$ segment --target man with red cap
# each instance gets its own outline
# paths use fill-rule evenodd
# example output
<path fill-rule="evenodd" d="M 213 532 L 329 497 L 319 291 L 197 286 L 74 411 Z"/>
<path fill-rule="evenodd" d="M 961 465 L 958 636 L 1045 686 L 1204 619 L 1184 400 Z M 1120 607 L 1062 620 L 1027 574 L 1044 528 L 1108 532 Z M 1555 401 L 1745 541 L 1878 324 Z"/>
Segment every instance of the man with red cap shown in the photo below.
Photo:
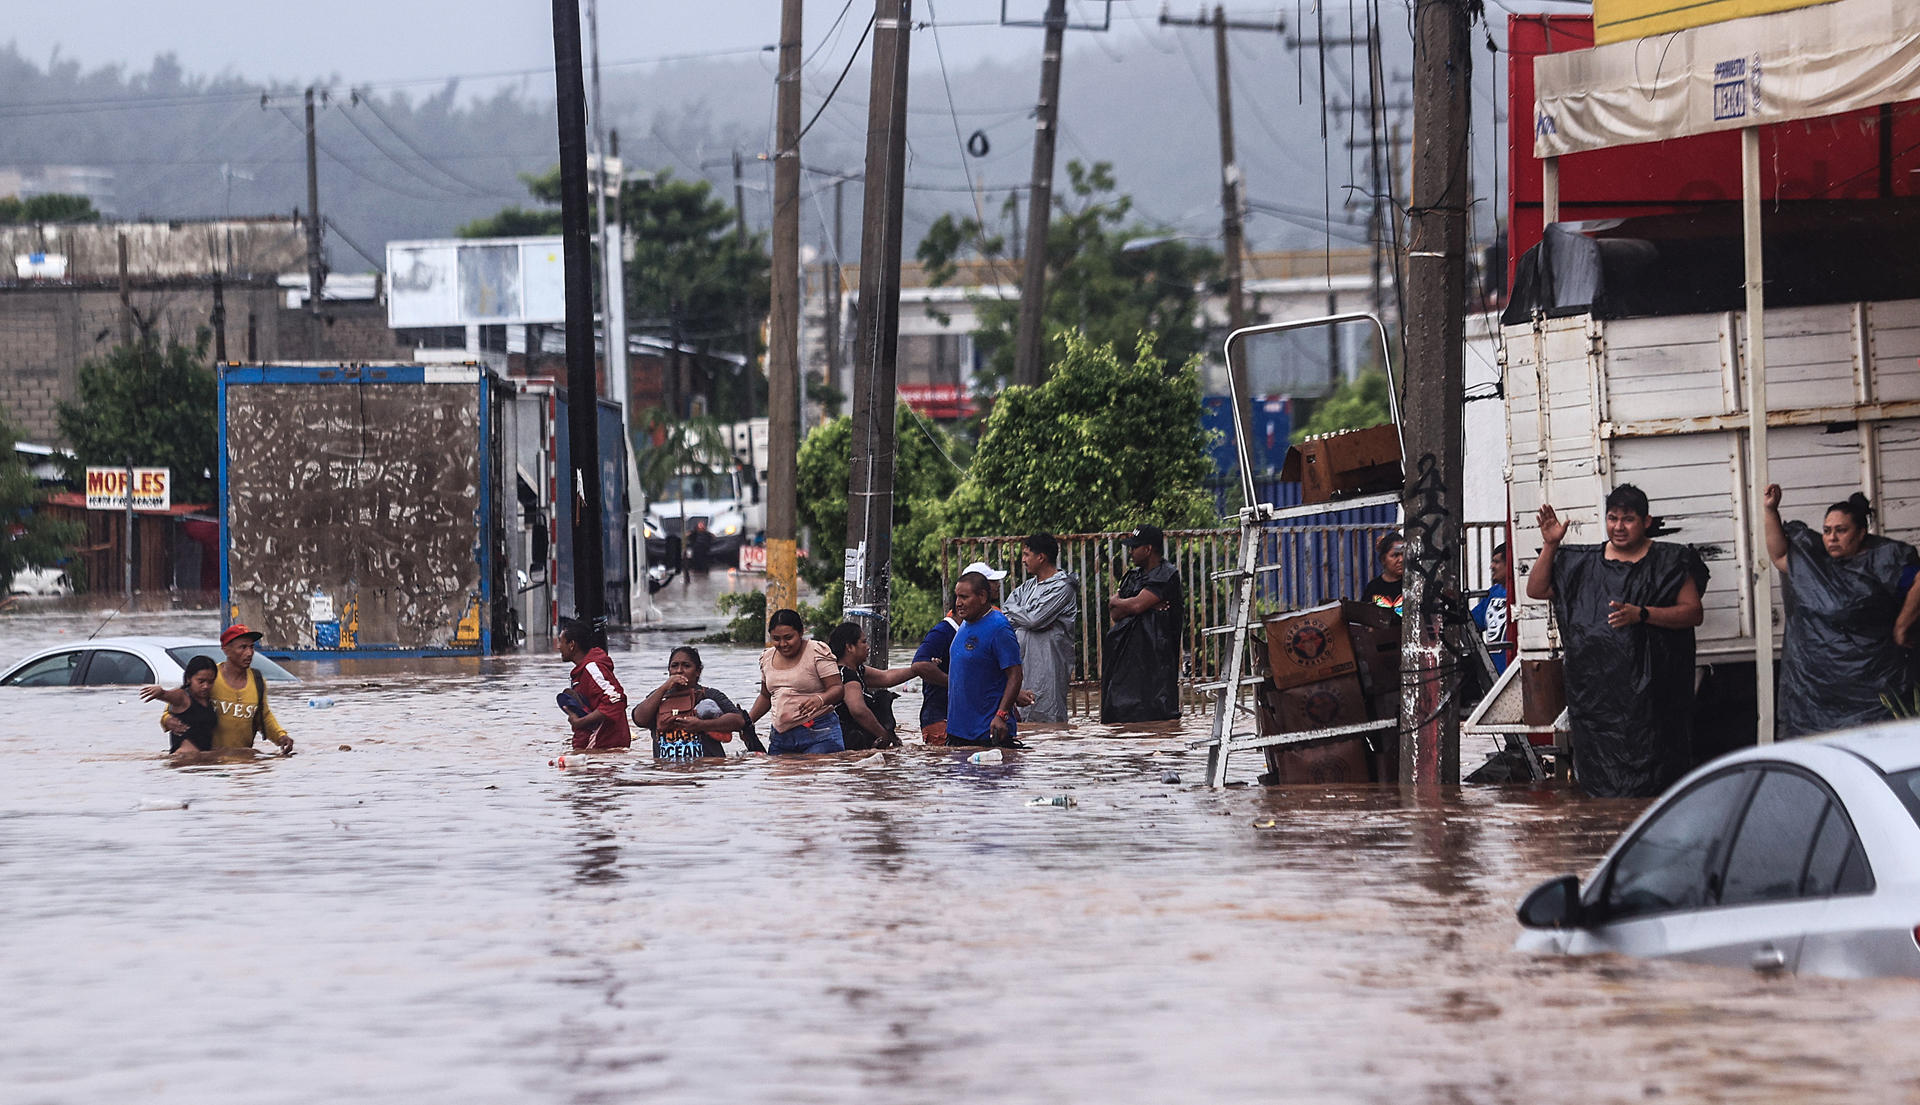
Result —
<path fill-rule="evenodd" d="M 263 635 L 242 624 L 234 624 L 220 634 L 220 643 L 225 659 L 219 664 L 212 688 L 211 701 L 216 713 L 213 747 L 215 752 L 252 748 L 255 737 L 264 735 L 287 754 L 293 750 L 293 740 L 273 714 L 268 704 L 265 679 L 251 668 L 256 643 Z M 184 725 L 169 711 L 162 716 L 162 727 L 171 732 L 184 732 Z"/>

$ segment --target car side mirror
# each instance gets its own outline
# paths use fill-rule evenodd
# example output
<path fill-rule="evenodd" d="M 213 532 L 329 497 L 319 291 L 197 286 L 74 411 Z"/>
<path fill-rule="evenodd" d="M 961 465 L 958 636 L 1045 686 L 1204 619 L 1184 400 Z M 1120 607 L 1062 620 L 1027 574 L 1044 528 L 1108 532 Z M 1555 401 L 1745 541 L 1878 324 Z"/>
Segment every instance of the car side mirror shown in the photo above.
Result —
<path fill-rule="evenodd" d="M 1579 927 L 1584 921 L 1584 908 L 1580 898 L 1580 881 L 1576 875 L 1564 875 L 1548 881 L 1535 888 L 1520 904 L 1517 911 L 1519 923 L 1528 929 L 1554 929 Z"/>

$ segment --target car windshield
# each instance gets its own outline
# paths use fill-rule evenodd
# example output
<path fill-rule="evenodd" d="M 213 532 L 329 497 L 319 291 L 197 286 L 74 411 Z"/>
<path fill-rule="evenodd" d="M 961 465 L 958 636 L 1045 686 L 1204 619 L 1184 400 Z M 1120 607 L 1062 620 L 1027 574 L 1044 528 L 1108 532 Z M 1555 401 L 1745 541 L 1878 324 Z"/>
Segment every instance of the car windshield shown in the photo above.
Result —
<path fill-rule="evenodd" d="M 732 496 L 731 482 L 725 473 L 708 475 L 683 473 L 670 478 L 660 495 L 656 497 L 657 501 L 665 501 L 683 499 L 702 500 Z"/>
<path fill-rule="evenodd" d="M 184 668 L 194 656 L 203 655 L 212 659 L 217 663 L 224 659 L 221 649 L 215 644 L 176 647 L 167 649 L 168 654 Z M 259 671 L 265 679 L 271 682 L 298 682 L 297 677 L 266 656 L 256 653 L 252 663 L 253 669 Z"/>
<path fill-rule="evenodd" d="M 1889 774 L 1885 778 L 1916 823 L 1920 825 L 1920 768 Z"/>

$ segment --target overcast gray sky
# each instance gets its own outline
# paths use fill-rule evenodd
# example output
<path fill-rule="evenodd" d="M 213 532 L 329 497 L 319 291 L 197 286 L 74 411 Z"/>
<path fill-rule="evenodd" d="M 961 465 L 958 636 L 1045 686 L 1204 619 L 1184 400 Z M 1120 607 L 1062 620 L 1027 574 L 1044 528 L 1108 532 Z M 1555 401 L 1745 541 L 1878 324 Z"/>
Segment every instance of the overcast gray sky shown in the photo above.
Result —
<path fill-rule="evenodd" d="M 551 5 L 524 0 L 334 0 L 312 5 L 256 0 L 171 0 L 136 4 L 123 0 L 68 0 L 58 3 L 15 0 L 0 31 L 29 59 L 44 66 L 54 51 L 89 68 L 117 64 L 144 71 L 156 55 L 172 52 L 190 75 L 234 74 L 258 80 L 300 81 L 337 76 L 352 84 L 490 72 L 552 65 Z M 602 65 L 664 56 L 772 45 L 778 38 L 780 0 L 605 0 L 598 6 Z M 914 20 L 937 19 L 950 66 L 1000 54 L 1023 56 L 1037 51 L 1036 32 L 999 28 L 1000 0 L 915 0 Z M 1158 16 L 1159 0 L 1118 0 L 1113 5 L 1116 46 Z M 848 5 L 846 0 L 806 0 L 804 36 L 810 51 Z M 844 31 L 856 38 L 873 8 L 872 0 L 853 0 Z M 1105 6 L 1095 0 L 1069 0 L 1075 18 L 1099 19 Z M 1044 10 L 1044 0 L 1008 0 L 1012 13 L 1033 16 Z M 1274 5 L 1230 4 L 1236 16 L 1274 10 Z M 937 62 L 924 48 L 915 54 L 916 67 Z"/>

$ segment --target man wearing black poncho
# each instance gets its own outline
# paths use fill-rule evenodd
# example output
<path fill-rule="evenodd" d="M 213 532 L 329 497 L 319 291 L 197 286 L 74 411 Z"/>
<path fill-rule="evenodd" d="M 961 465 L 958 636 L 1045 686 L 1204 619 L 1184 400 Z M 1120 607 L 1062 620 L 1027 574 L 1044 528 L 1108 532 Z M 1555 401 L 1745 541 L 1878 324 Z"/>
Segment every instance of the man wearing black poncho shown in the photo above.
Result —
<path fill-rule="evenodd" d="M 1649 500 L 1637 487 L 1623 483 L 1606 498 L 1606 543 L 1561 546 L 1568 527 L 1549 504 L 1541 506 L 1538 517 L 1544 547 L 1528 574 L 1527 593 L 1534 600 L 1551 599 L 1565 653 L 1565 677 L 1575 779 L 1588 794 L 1598 797 L 1653 797 L 1677 780 L 1690 768 L 1696 628 L 1703 621 L 1702 595 L 1709 577 L 1705 565 L 1689 545 L 1650 540 Z"/>

